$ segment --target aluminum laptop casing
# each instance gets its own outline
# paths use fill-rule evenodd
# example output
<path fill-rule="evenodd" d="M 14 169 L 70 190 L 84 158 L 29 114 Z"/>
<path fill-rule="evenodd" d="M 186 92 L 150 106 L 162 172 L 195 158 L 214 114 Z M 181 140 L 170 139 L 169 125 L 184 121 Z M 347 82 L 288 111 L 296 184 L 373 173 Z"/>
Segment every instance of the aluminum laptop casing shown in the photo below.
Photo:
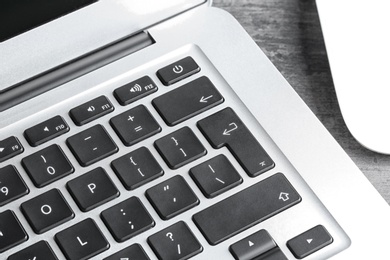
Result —
<path fill-rule="evenodd" d="M 77 100 L 86 97 L 93 97 L 108 85 L 122 82 L 136 72 L 159 63 L 160 59 L 165 60 L 173 59 L 183 53 L 192 53 L 215 67 L 215 72 L 220 74 L 232 90 L 234 96 L 244 103 L 240 105 L 244 111 L 248 109 L 247 123 L 254 126 L 260 125 L 274 142 L 275 148 L 279 148 L 291 164 L 291 170 L 296 169 L 351 240 L 347 249 L 334 256 L 334 259 L 382 259 L 389 254 L 387 237 L 390 232 L 390 209 L 387 204 L 308 108 L 282 76 L 233 17 L 224 11 L 203 5 L 154 25 L 149 24 L 146 28 L 157 43 L 149 47 L 39 96 L 1 113 L 0 132 L 2 137 L 11 134 L 10 129 L 19 124 L 23 125 L 46 119 L 47 114 L 71 105 L 79 104 Z M 194 229 L 204 248 L 204 253 L 199 254 L 195 259 L 210 259 L 214 258 L 233 259 L 227 248 L 223 250 L 209 245 L 195 228 Z M 274 231 L 278 245 L 287 253 L 285 242 L 292 237 L 284 234 L 300 228 L 287 225 L 289 221 L 279 227 L 275 221 L 273 227 L 269 226 Z M 41 69 L 55 65 L 40 58 Z M 26 69 L 22 74 L 26 77 L 34 73 Z M 262 227 L 261 224 L 244 233 L 247 234 Z M 121 245 L 117 243 L 113 246 L 118 250 Z M 67 54 L 62 59 L 71 58 Z M 293 218 L 294 213 L 286 215 Z M 302 222 L 311 221 L 302 218 Z M 29 58 L 23 56 L 27 63 Z M 76 48 L 75 53 L 81 52 Z M 253 179 L 252 184 L 257 181 Z"/>

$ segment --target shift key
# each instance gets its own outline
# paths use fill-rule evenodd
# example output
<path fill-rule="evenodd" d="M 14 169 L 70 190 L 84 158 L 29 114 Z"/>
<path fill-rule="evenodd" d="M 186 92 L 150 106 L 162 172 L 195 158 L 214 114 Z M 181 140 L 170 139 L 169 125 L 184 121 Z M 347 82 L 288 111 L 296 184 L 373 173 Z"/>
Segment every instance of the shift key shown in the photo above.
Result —
<path fill-rule="evenodd" d="M 286 178 L 282 173 L 278 173 L 236 194 L 209 207 L 193 216 L 193 220 L 210 244 L 215 245 L 265 220 L 300 202 L 301 198 Z"/>

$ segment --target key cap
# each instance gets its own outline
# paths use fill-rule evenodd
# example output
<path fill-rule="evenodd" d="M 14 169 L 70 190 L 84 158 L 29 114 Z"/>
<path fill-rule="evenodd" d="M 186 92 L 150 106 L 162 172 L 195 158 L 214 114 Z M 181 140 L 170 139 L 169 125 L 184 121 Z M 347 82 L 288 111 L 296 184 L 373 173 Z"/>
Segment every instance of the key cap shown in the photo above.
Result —
<path fill-rule="evenodd" d="M 25 183 L 20 176 L 18 172 L 14 166 L 9 165 L 0 169 L 0 207 L 25 195 L 29 193 L 29 190 Z"/>
<path fill-rule="evenodd" d="M 281 172 L 270 177 L 234 195 L 209 207 L 193 216 L 194 221 L 200 230 L 211 245 L 215 245 L 256 224 L 265 220 L 300 202 L 301 198 Z"/>
<path fill-rule="evenodd" d="M 190 174 L 204 195 L 208 198 L 212 198 L 242 183 L 242 178 L 233 166 L 229 161 L 224 155 L 219 155 L 201 164 L 190 169 Z"/>
<path fill-rule="evenodd" d="M 108 134 L 103 126 L 99 125 L 94 126 L 68 138 L 67 140 L 67 144 L 81 166 L 85 167 L 90 165 L 107 157 L 117 152 L 118 148 L 114 142 Z"/>
<path fill-rule="evenodd" d="M 22 159 L 22 164 L 24 168 L 33 182 L 36 187 L 41 188 L 49 184 L 74 172 L 74 168 L 65 155 L 62 150 L 58 145 L 54 144 Z"/>
<path fill-rule="evenodd" d="M 14 254 L 10 256 L 7 260 L 22 260 L 20 259 L 27 260 L 58 260 L 58 259 L 49 245 L 46 241 L 42 240 L 38 242 Z"/>
<path fill-rule="evenodd" d="M 88 123 L 109 113 L 115 110 L 110 101 L 104 96 L 100 96 L 74 108 L 69 111 L 70 116 L 76 125 L 81 126 Z"/>
<path fill-rule="evenodd" d="M 134 244 L 130 246 L 104 259 L 105 260 L 128 260 L 132 259 L 141 260 L 150 260 L 150 259 L 146 254 L 142 247 L 138 244 Z"/>
<path fill-rule="evenodd" d="M 114 238 L 118 242 L 123 242 L 151 228 L 156 224 L 139 199 L 136 197 L 132 197 L 104 211 L 101 214 L 102 219 L 110 231 Z"/>
<path fill-rule="evenodd" d="M 194 58 L 188 56 L 188 57 L 184 58 L 169 65 L 157 71 L 157 75 L 164 85 L 168 86 L 177 82 L 196 73 L 200 71 L 200 67 L 197 64 L 193 59 Z"/>
<path fill-rule="evenodd" d="M 108 249 L 110 246 L 106 239 L 97 226 L 94 220 L 88 218 L 60 232 L 55 235 L 55 239 L 58 245 L 65 256 L 69 260 L 85 260 L 91 258 L 96 255 Z"/>
<path fill-rule="evenodd" d="M 119 196 L 119 192 L 116 187 L 103 168 L 99 167 L 83 175 L 72 180 L 67 183 L 67 187 L 70 193 L 75 200 L 80 209 L 84 212 L 89 211 Z"/>
<path fill-rule="evenodd" d="M 294 255 L 296 257 L 299 259 L 306 257 L 315 252 L 332 243 L 333 239 L 326 229 L 322 225 L 318 225 L 307 231 L 293 238 L 286 243 L 288 247 Z"/>
<path fill-rule="evenodd" d="M 152 249 L 160 260 L 183 260 L 188 259 L 200 253 L 203 249 L 201 245 L 196 238 L 185 222 L 180 221 L 161 231 L 153 235 L 148 238 L 148 242 Z"/>
<path fill-rule="evenodd" d="M 154 145 L 167 164 L 171 169 L 176 169 L 197 159 L 206 154 L 206 150 L 192 131 L 189 127 L 184 127 L 178 130 L 155 141 Z"/>
<path fill-rule="evenodd" d="M 27 140 L 31 146 L 35 147 L 39 145 L 55 138 L 69 131 L 69 127 L 65 121 L 61 116 L 56 116 L 52 118 L 30 128 L 25 130 L 24 134 Z"/>
<path fill-rule="evenodd" d="M 40 234 L 45 232 L 68 221 L 74 217 L 74 214 L 70 207 L 65 200 L 60 191 L 56 189 L 52 189 L 40 195 L 21 204 L 21 209 L 26 218 L 31 226 L 35 233 Z"/>
<path fill-rule="evenodd" d="M 22 243 L 28 239 L 28 236 L 20 223 L 18 219 L 15 215 L 10 209 L 0 213 L 0 253 L 3 253 L 5 251 Z"/>
<path fill-rule="evenodd" d="M 159 89 L 157 87 L 155 84 L 149 76 L 145 76 L 140 78 L 121 87 L 114 90 L 114 95 L 115 97 L 122 106 L 127 105 L 155 92 Z"/>
<path fill-rule="evenodd" d="M 203 76 L 154 99 L 152 102 L 154 106 L 166 123 L 167 125 L 172 126 L 176 125 L 215 106 L 223 102 L 224 99 L 209 79 Z"/>
<path fill-rule="evenodd" d="M 266 230 L 261 230 L 237 242 L 230 246 L 230 250 L 232 254 L 236 260 L 250 260 L 256 257 L 261 255 L 277 246 L 272 238 Z"/>
<path fill-rule="evenodd" d="M 276 247 L 258 257 L 253 258 L 253 260 L 288 260 L 288 259 L 280 249 L 279 247 Z"/>
<path fill-rule="evenodd" d="M 208 140 L 213 147 L 217 149 L 226 146 L 241 165 L 249 176 L 254 177 L 273 168 L 275 164 L 252 134 L 231 108 L 226 108 L 198 122 L 198 127 Z"/>
<path fill-rule="evenodd" d="M 146 191 L 146 195 L 149 200 L 159 215 L 162 219 L 167 220 L 199 204 L 199 200 L 189 186 L 182 176 L 177 175 L 151 188 Z"/>
<path fill-rule="evenodd" d="M 23 152 L 24 150 L 23 146 L 22 146 L 17 138 L 13 136 L 12 136 L 0 141 L 0 163 L 5 161 Z"/>
<path fill-rule="evenodd" d="M 150 152 L 147 148 L 141 147 L 115 160 L 111 164 L 112 168 L 127 190 L 132 190 L 153 180 L 163 175 L 164 171 Z"/>
<path fill-rule="evenodd" d="M 130 146 L 135 144 L 161 131 L 161 127 L 159 125 L 144 105 L 139 105 L 117 116 L 113 117 L 110 121 L 111 125 L 122 141 L 126 146 Z"/>

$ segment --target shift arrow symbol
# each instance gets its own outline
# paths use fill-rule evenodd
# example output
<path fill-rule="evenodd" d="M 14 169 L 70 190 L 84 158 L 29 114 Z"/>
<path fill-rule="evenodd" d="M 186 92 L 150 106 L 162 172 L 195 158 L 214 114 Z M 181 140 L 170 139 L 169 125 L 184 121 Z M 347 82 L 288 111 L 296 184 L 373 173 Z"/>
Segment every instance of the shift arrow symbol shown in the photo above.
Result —
<path fill-rule="evenodd" d="M 207 100 L 213 97 L 213 95 L 211 95 L 205 98 L 204 96 L 201 97 L 200 102 L 205 103 L 209 102 Z"/>

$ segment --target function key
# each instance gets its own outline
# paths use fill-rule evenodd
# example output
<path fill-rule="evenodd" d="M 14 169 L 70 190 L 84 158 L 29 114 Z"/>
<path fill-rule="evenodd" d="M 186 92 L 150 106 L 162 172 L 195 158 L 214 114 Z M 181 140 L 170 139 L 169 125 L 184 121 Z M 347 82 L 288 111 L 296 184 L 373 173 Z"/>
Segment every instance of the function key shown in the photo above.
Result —
<path fill-rule="evenodd" d="M 19 260 L 23 259 L 40 260 L 58 260 L 58 259 L 51 248 L 47 242 L 42 240 L 10 256 L 7 260 Z"/>
<path fill-rule="evenodd" d="M 219 155 L 201 164 L 190 169 L 190 174 L 201 190 L 204 195 L 208 198 L 212 198 L 242 183 L 242 178 L 227 158 L 223 155 Z"/>
<path fill-rule="evenodd" d="M 58 145 L 54 144 L 22 159 L 22 164 L 28 174 L 36 187 L 40 188 L 45 186 L 61 178 L 73 173 L 74 169 L 72 165 L 61 149 Z"/>
<path fill-rule="evenodd" d="M 173 126 L 182 122 L 225 101 L 221 95 L 210 80 L 206 77 L 201 77 L 167 93 L 156 98 L 152 101 L 153 105 L 169 126 Z"/>
<path fill-rule="evenodd" d="M 207 151 L 193 132 L 189 127 L 184 127 L 178 130 L 155 141 L 155 146 L 158 151 L 171 169 L 176 169 L 197 159 L 205 155 Z"/>
<path fill-rule="evenodd" d="M 74 213 L 73 212 L 59 190 L 53 189 L 40 195 L 21 204 L 21 209 L 26 218 L 32 227 L 35 233 L 40 234 L 45 232 L 61 224 L 66 222 L 74 217 Z"/>
<path fill-rule="evenodd" d="M 287 245 L 296 258 L 301 259 L 315 252 L 332 243 L 333 239 L 326 229 L 321 225 L 319 225 L 293 238 L 287 242 Z"/>
<path fill-rule="evenodd" d="M 65 121 L 61 116 L 56 116 L 39 124 L 28 129 L 24 133 L 26 138 L 30 145 L 34 147 L 39 145 L 63 134 L 69 131 L 69 127 Z"/>
<path fill-rule="evenodd" d="M 80 209 L 84 212 L 91 210 L 119 196 L 119 192 L 114 184 L 103 168 L 99 167 L 91 171 L 68 182 L 67 185 L 68 189 L 78 205 Z"/>
<path fill-rule="evenodd" d="M 162 219 L 167 220 L 174 217 L 181 213 L 194 207 L 199 204 L 199 200 L 183 177 L 179 175 L 173 177 L 151 188 L 146 191 L 146 195 L 155 209 Z"/>
<path fill-rule="evenodd" d="M 118 148 L 114 142 L 108 134 L 103 126 L 99 125 L 94 126 L 68 138 L 67 143 L 70 149 L 73 153 L 80 164 L 84 167 L 88 166 L 113 154 L 117 152 Z"/>
<path fill-rule="evenodd" d="M 155 225 L 154 221 L 139 199 L 136 197 L 132 197 L 106 210 L 101 213 L 101 217 L 115 239 L 115 240 L 119 242 L 123 242 L 128 239 L 137 235 L 151 228 Z"/>
<path fill-rule="evenodd" d="M 0 214 L 0 253 L 1 253 L 27 240 L 28 236 L 15 215 L 10 209 L 1 213 Z"/>
<path fill-rule="evenodd" d="M 55 235 L 55 239 L 61 250 L 65 254 L 66 259 L 71 260 L 89 259 L 98 254 L 108 249 L 110 246 L 106 239 L 100 230 L 97 226 L 94 220 L 88 218 L 60 232 Z"/>
<path fill-rule="evenodd" d="M 27 194 L 28 194 L 29 190 L 14 166 L 9 165 L 0 169 L 0 206 L 2 206 Z"/>
<path fill-rule="evenodd" d="M 110 101 L 104 96 L 100 96 L 83 104 L 72 109 L 71 109 L 69 113 L 71 117 L 76 125 L 81 126 L 88 123 L 109 113 L 113 111 L 115 109 L 114 108 Z"/>
<path fill-rule="evenodd" d="M 121 87 L 114 90 L 114 95 L 118 101 L 122 106 L 127 105 L 148 95 L 157 91 L 158 88 L 149 76 L 145 76 L 141 78 L 140 78 Z"/>
<path fill-rule="evenodd" d="M 153 235 L 148 238 L 148 242 L 155 253 L 160 260 L 181 260 L 188 259 L 198 254 L 203 250 L 202 246 L 184 221 L 180 221 L 161 231 Z"/>
<path fill-rule="evenodd" d="M 249 130 L 240 119 L 238 115 L 230 108 L 226 108 L 198 122 L 198 127 L 214 148 L 218 149 L 224 146 L 227 147 L 244 169 L 249 176 L 254 177 L 267 171 L 274 167 L 274 162 L 259 143 Z"/>
<path fill-rule="evenodd" d="M 22 146 L 17 138 L 13 136 L 12 136 L 0 141 L 0 162 L 2 162 L 15 156 L 23 152 L 24 150 L 23 146 Z"/>
<path fill-rule="evenodd" d="M 164 85 L 168 86 L 173 84 L 200 71 L 200 67 L 198 65 L 193 59 L 193 58 L 189 56 L 185 58 L 184 58 L 169 65 L 157 71 L 157 75 Z"/>

